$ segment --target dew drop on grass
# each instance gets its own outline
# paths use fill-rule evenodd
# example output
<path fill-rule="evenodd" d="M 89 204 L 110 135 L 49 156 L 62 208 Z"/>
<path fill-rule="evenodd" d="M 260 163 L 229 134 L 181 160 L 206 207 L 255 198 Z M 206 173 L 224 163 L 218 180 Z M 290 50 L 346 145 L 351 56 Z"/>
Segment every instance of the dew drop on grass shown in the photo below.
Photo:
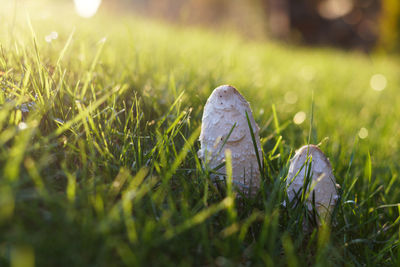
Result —
<path fill-rule="evenodd" d="M 381 91 L 385 89 L 387 85 L 387 80 L 385 76 L 381 74 L 375 74 L 371 77 L 370 81 L 370 85 L 373 90 L 377 91 Z"/>
<path fill-rule="evenodd" d="M 368 130 L 366 128 L 362 127 L 359 132 L 358 135 L 361 139 L 364 139 L 368 137 Z"/>
<path fill-rule="evenodd" d="M 293 122 L 298 125 L 302 124 L 305 121 L 306 117 L 306 113 L 304 111 L 300 111 L 296 113 L 293 119 Z"/>

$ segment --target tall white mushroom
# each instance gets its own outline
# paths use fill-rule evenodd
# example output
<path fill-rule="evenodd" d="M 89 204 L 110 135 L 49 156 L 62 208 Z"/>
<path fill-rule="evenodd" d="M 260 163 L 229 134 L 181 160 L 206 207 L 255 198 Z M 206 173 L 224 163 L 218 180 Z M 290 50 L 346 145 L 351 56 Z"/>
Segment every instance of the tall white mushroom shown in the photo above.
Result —
<path fill-rule="evenodd" d="M 331 165 L 328 159 L 318 147 L 314 145 L 306 145 L 299 149 L 291 160 L 287 182 L 287 192 L 289 201 L 298 201 L 302 194 L 302 189 L 305 184 L 305 178 L 308 172 L 309 173 L 310 181 L 305 192 L 309 194 L 307 200 L 307 204 L 308 210 L 312 211 L 312 202 L 314 197 L 316 211 L 318 212 L 320 220 L 325 220 L 329 219 L 338 198 L 338 195 L 336 189 L 337 185 L 333 173 Z"/>
<path fill-rule="evenodd" d="M 226 84 L 215 89 L 208 99 L 203 112 L 201 133 L 200 136 L 201 148 L 198 153 L 199 157 L 211 168 L 219 166 L 225 159 L 225 150 L 230 149 L 232 157 L 233 184 L 237 186 L 241 191 L 247 193 L 251 190 L 252 194 L 256 192 L 260 185 L 260 171 L 255 150 L 246 116 L 247 112 L 257 145 L 257 151 L 259 155 L 259 159 L 262 160 L 262 155 L 259 134 L 259 128 L 255 121 L 249 104 L 239 92 L 233 87 Z M 213 176 L 214 180 L 222 179 L 225 173 L 225 166 L 216 171 L 222 174 Z"/>

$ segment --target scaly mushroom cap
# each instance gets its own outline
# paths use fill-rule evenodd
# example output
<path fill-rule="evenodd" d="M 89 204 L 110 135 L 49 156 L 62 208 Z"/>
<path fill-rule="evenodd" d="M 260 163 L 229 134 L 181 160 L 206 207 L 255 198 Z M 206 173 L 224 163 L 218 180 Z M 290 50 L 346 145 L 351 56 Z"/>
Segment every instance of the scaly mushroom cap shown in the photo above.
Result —
<path fill-rule="evenodd" d="M 310 184 L 308 185 L 307 192 L 311 189 L 313 189 L 315 196 L 315 205 L 318 213 L 321 219 L 324 220 L 328 219 L 338 198 L 335 179 L 330 162 L 321 150 L 316 145 L 306 145 L 299 149 L 291 160 L 287 182 L 287 190 L 289 201 L 292 201 L 295 197 L 299 198 L 301 195 L 301 190 L 303 186 L 306 175 L 306 171 L 311 167 L 310 173 L 312 179 Z M 308 210 L 312 211 L 312 206 L 313 192 L 310 192 L 307 201 Z M 308 164 L 311 160 L 311 166 Z M 308 157 L 310 161 L 306 161 Z"/>
<path fill-rule="evenodd" d="M 210 168 L 214 168 L 221 164 L 225 159 L 225 150 L 230 148 L 232 156 L 233 183 L 245 192 L 251 189 L 252 193 L 256 192 L 260 184 L 260 173 L 254 146 L 246 116 L 247 111 L 254 134 L 260 159 L 262 159 L 262 155 L 259 134 L 259 128 L 254 119 L 252 113 L 249 103 L 243 97 L 234 87 L 227 85 L 223 85 L 214 90 L 208 99 L 203 112 L 201 133 L 200 136 L 201 148 L 198 153 L 203 162 L 207 162 Z M 234 124 L 235 126 L 224 146 L 222 146 Z M 225 166 L 217 171 L 223 175 L 225 174 Z M 217 175 L 215 179 L 222 178 Z"/>

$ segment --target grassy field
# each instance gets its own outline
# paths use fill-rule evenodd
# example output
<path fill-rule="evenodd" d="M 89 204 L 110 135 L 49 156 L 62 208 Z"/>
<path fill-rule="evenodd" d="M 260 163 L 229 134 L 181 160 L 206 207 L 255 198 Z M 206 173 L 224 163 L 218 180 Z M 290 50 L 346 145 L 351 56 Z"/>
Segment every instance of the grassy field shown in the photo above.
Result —
<path fill-rule="evenodd" d="M 266 42 L 246 40 L 232 33 L 216 33 L 194 28 L 183 28 L 118 14 L 101 13 L 89 20 L 77 18 L 69 2 L 50 5 L 35 1 L 25 7 L 13 5 L 14 1 L 0 1 L 0 129 L 0 266 L 39 266 L 188 266 L 192 265 L 243 266 L 257 265 L 282 266 L 365 266 L 400 265 L 399 235 L 400 189 L 399 176 L 400 86 L 399 65 L 396 57 L 370 56 L 327 49 L 294 47 Z M 197 156 L 199 131 L 203 107 L 211 91 L 220 84 L 233 84 L 251 104 L 256 121 L 260 127 L 265 169 L 264 193 L 239 202 L 214 189 Z M 303 207 L 291 208 L 281 205 L 286 198 L 285 185 L 289 159 L 296 149 L 307 143 L 309 136 L 312 143 L 319 144 L 331 161 L 340 190 L 341 197 L 333 216 L 333 225 L 306 233 L 302 232 Z"/>

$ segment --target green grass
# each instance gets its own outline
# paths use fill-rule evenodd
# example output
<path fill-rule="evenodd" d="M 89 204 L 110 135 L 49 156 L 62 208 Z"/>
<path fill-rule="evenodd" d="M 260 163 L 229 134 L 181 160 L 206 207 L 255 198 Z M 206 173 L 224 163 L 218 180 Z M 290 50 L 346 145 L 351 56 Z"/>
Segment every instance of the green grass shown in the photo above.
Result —
<path fill-rule="evenodd" d="M 0 265 L 27 266 L 34 261 L 36 266 L 209 265 L 227 266 L 246 265 L 295 266 L 314 265 L 335 266 L 400 265 L 399 237 L 400 188 L 399 179 L 400 86 L 399 65 L 395 59 L 325 49 L 293 47 L 272 43 L 249 41 L 230 33 L 215 33 L 199 29 L 165 25 L 124 15 L 102 13 L 89 20 L 76 18 L 70 4 L 62 2 L 56 5 L 29 4 L 27 9 L 3 1 L 0 18 Z M 203 107 L 211 91 L 220 84 L 232 84 L 250 101 L 261 134 L 265 168 L 264 191 L 255 198 L 233 201 L 230 189 L 226 195 L 211 186 L 208 170 L 204 170 L 197 156 L 199 131 Z M 282 206 L 289 160 L 295 149 L 307 143 L 309 138 L 311 143 L 318 144 L 330 159 L 337 181 L 341 185 L 340 202 L 335 210 L 333 227 L 324 227 L 309 234 L 302 231 L 303 209 Z M 370 79 L 376 72 L 385 75 L 388 83 L 382 92 L 371 90 Z M 306 112 L 306 120 L 300 125 L 293 124 L 293 116 L 300 111 Z M 47 44 L 44 38 L 52 31 L 58 31 L 58 38 Z M 357 137 L 361 128 L 368 129 L 368 138 Z"/>

